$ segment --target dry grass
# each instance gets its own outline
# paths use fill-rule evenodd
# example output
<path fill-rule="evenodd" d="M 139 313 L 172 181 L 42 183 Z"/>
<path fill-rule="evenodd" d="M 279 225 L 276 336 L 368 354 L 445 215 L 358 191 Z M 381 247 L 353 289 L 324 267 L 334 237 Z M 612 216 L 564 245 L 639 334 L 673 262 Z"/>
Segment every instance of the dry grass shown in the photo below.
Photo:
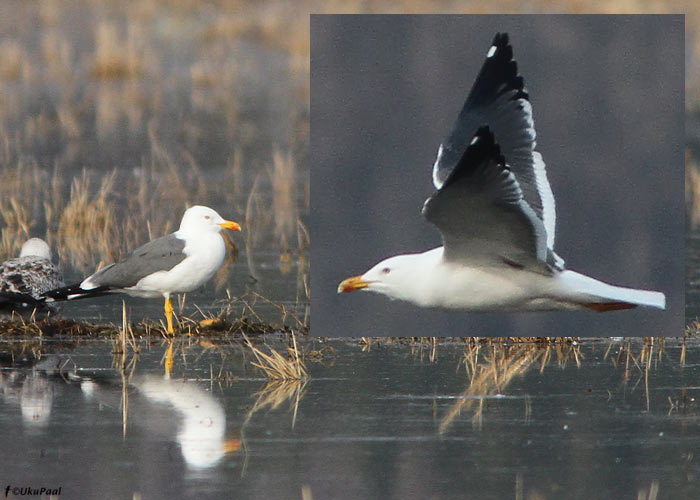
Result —
<path fill-rule="evenodd" d="M 91 195 L 90 180 L 85 170 L 82 177 L 74 179 L 71 187 L 69 201 L 60 213 L 57 232 L 58 238 L 58 247 L 71 250 L 62 255 L 66 255 L 72 267 L 80 268 L 81 263 L 90 262 L 98 255 L 110 262 L 115 260 L 118 256 L 114 242 L 120 241 L 121 234 L 117 232 L 118 224 L 113 210 L 108 201 L 108 196 L 114 191 L 115 171 L 103 178 L 99 189 L 95 195 Z"/>
<path fill-rule="evenodd" d="M 136 25 L 128 25 L 126 36 L 120 36 L 118 27 L 114 24 L 106 21 L 102 21 L 96 26 L 95 37 L 95 51 L 91 68 L 91 74 L 98 78 L 120 78 L 136 76 L 141 74 L 147 65 L 145 52 L 147 49 L 143 40 L 139 35 Z"/>
<path fill-rule="evenodd" d="M 207 337 L 241 337 L 280 333 L 294 336 L 298 334 L 308 335 L 308 325 L 282 305 L 270 300 L 255 292 L 251 292 L 259 301 L 281 312 L 281 323 L 276 322 L 272 315 L 264 315 L 254 303 L 238 299 L 243 306 L 239 308 L 233 307 L 237 300 L 230 297 L 217 315 L 203 312 L 198 306 L 194 306 L 200 318 L 195 318 L 181 314 L 175 315 L 176 331 L 187 338 L 192 336 Z M 151 319 L 132 324 L 128 320 L 126 307 L 123 302 L 121 325 L 111 324 L 96 324 L 53 317 L 36 318 L 33 316 L 26 318 L 18 314 L 8 320 L 0 322 L 0 336 L 40 337 L 45 336 L 53 337 L 114 336 L 114 353 L 126 353 L 129 346 L 134 354 L 139 352 L 136 338 L 149 338 L 153 336 L 168 338 L 164 321 Z M 297 323 L 292 327 L 285 324 L 287 318 L 292 318 Z M 184 307 L 184 299 L 179 308 Z"/>
<path fill-rule="evenodd" d="M 26 208 L 14 197 L 0 200 L 0 218 L 2 218 L 3 226 L 0 232 L 0 244 L 4 248 L 8 248 L 16 253 L 21 247 L 21 243 L 29 239 L 31 233 L 29 220 Z"/>
<path fill-rule="evenodd" d="M 46 227 L 44 236 L 52 247 L 57 249 L 65 263 L 82 272 L 92 271 L 101 260 L 113 261 L 129 246 L 145 242 L 147 230 L 142 219 L 137 221 L 137 216 L 144 211 L 137 212 L 124 220 L 124 215 L 116 209 L 114 200 L 122 186 L 116 184 L 117 172 L 113 171 L 98 182 L 85 169 L 80 177 L 72 178 L 68 187 L 61 170 L 55 169 L 48 183 L 46 174 L 35 165 L 21 165 L 15 170 L 6 169 L 0 187 L 3 224 L 0 242 L 0 256 L 4 259 L 16 255 L 23 242 L 29 237 L 37 234 L 39 228 Z M 43 198 L 37 203 L 36 192 L 43 192 Z M 132 230 L 138 225 L 142 226 L 140 231 Z M 17 197 L 7 196 L 13 193 L 20 193 Z M 64 194 L 67 186 L 70 193 Z"/>
<path fill-rule="evenodd" d="M 484 346 L 479 343 L 473 343 L 465 349 L 462 362 L 465 368 L 469 382 L 467 389 L 460 395 L 458 400 L 440 420 L 439 429 L 440 434 L 445 434 L 453 422 L 463 411 L 474 410 L 472 421 L 475 426 L 480 427 L 482 423 L 483 410 L 486 397 L 501 393 L 509 386 L 512 381 L 526 372 L 539 360 L 543 369 L 551 346 L 542 347 L 536 344 L 517 343 L 512 345 L 492 343 Z M 577 349 L 572 346 L 569 353 Z"/>
<path fill-rule="evenodd" d="M 294 428 L 298 411 L 300 401 L 304 396 L 308 382 L 306 379 L 272 379 L 266 384 L 264 388 L 254 394 L 256 400 L 253 406 L 249 411 L 246 417 L 245 424 L 249 421 L 256 412 L 264 409 L 275 410 L 288 401 L 292 412 L 292 428 Z"/>
<path fill-rule="evenodd" d="M 685 184 L 685 190 L 686 212 L 688 219 L 688 223 L 691 228 L 697 228 L 700 224 L 700 167 L 698 163 L 691 153 L 689 149 L 686 149 Z"/>
<path fill-rule="evenodd" d="M 249 338 L 243 335 L 247 346 L 255 356 L 257 362 L 251 362 L 252 365 L 262 370 L 269 379 L 274 380 L 308 380 L 308 373 L 305 364 L 299 353 L 295 336 L 292 332 L 292 346 L 288 348 L 288 352 L 286 356 L 281 354 L 273 348 L 266 346 L 270 354 L 266 353 L 251 343 Z"/>
<path fill-rule="evenodd" d="M 4 40 L 0 45 L 0 78 L 11 80 L 16 80 L 22 78 L 23 74 L 26 74 L 26 64 L 27 59 L 26 54 L 22 46 L 15 40 Z"/>
<path fill-rule="evenodd" d="M 191 316 L 180 314 L 175 317 L 177 324 L 177 330 L 182 334 L 204 336 L 258 336 L 266 334 L 281 333 L 294 336 L 296 334 L 309 335 L 308 318 L 299 318 L 294 312 L 289 310 L 283 305 L 271 300 L 256 292 L 249 292 L 238 298 L 233 298 L 227 290 L 227 299 L 220 300 L 221 307 L 217 313 L 208 313 L 195 305 L 196 313 Z M 160 323 L 142 323 L 146 328 L 161 331 L 166 330 L 161 320 Z M 261 304 L 268 310 L 275 309 L 280 313 L 278 321 L 271 313 L 265 314 L 261 312 Z M 184 300 L 180 305 L 180 311 L 184 306 Z"/>
<path fill-rule="evenodd" d="M 274 233 L 279 237 L 280 245 L 283 255 L 289 254 L 289 242 L 295 235 L 297 229 L 298 213 L 296 201 L 295 163 L 290 153 L 285 154 L 276 150 L 273 155 L 273 169 L 271 175 L 273 195 Z"/>
<path fill-rule="evenodd" d="M 128 351 L 128 347 L 131 347 L 132 352 L 136 353 L 139 351 L 132 326 L 128 320 L 126 304 L 123 300 L 122 303 L 122 325 L 119 334 L 118 340 L 115 341 L 115 348 L 112 352 L 116 355 L 121 355 L 125 357 Z"/>
<path fill-rule="evenodd" d="M 199 335 L 225 335 L 229 336 L 244 335 L 260 335 L 274 333 L 297 334 L 308 335 L 309 331 L 308 316 L 300 317 L 284 305 L 276 302 L 256 292 L 247 292 L 239 297 L 233 297 L 227 289 L 227 298 L 218 301 L 220 307 L 217 313 L 204 311 L 195 305 L 196 313 L 189 316 L 181 315 L 176 318 L 179 331 Z M 279 313 L 279 320 L 268 311 L 276 309 Z M 309 305 L 297 304 L 298 308 L 303 306 L 306 311 Z M 181 303 L 180 310 L 185 306 Z M 262 313 L 261 308 L 267 311 Z"/>
<path fill-rule="evenodd" d="M 647 412 L 650 410 L 651 404 L 649 377 L 651 370 L 656 368 L 665 355 L 665 347 L 666 339 L 663 337 L 646 337 L 639 353 L 634 353 L 632 342 L 628 340 L 621 342 L 617 356 L 610 358 L 612 363 L 616 366 L 624 366 L 623 379 L 623 385 L 631 384 L 634 391 L 642 382 L 643 384 Z M 682 347 L 679 361 L 682 365 L 685 361 L 685 351 Z M 604 359 L 608 359 L 612 344 L 605 353 Z"/>
<path fill-rule="evenodd" d="M 37 321 L 26 320 L 20 317 L 15 320 L 9 321 L 3 321 L 0 325 L 0 336 L 11 337 L 30 337 L 34 338 L 53 337 L 58 337 L 66 339 L 89 337 L 100 337 L 118 333 L 118 327 L 111 325 L 100 325 L 87 322 L 76 321 L 68 319 L 48 317 Z"/>
<path fill-rule="evenodd" d="M 290 273 L 295 266 L 295 258 L 298 258 L 297 269 L 305 270 L 307 266 L 305 259 L 310 246 L 309 233 L 300 217 L 300 208 L 308 209 L 308 197 L 299 196 L 300 187 L 296 163 L 291 153 L 275 150 L 273 155 L 271 168 L 256 176 L 248 194 L 244 210 L 245 214 L 244 220 L 247 231 L 245 235 L 245 244 L 249 270 L 257 269 L 254 248 L 259 247 L 264 239 L 271 234 L 278 243 L 280 255 L 280 270 L 285 274 Z M 235 156 L 232 171 L 234 178 L 240 174 L 240 158 Z M 263 191 L 262 186 L 269 186 L 272 191 L 272 204 Z M 304 185 L 301 189 L 308 189 L 308 184 Z"/>
<path fill-rule="evenodd" d="M 53 74 L 55 78 L 66 79 L 70 78 L 70 69 L 74 63 L 74 54 L 73 47 L 68 39 L 59 32 L 52 30 L 41 33 L 41 53 L 43 61 L 49 71 Z"/>
<path fill-rule="evenodd" d="M 66 178 L 61 169 L 55 169 L 50 176 L 34 164 L 20 164 L 17 168 L 0 171 L 0 204 L 2 225 L 0 231 L 0 258 L 6 259 L 17 254 L 22 243 L 46 227 L 44 236 L 69 265 L 83 273 L 94 270 L 101 260 L 105 264 L 119 258 L 129 249 L 174 230 L 185 207 L 197 203 L 207 203 L 206 188 L 192 191 L 186 187 L 201 184 L 203 177 L 194 170 L 192 164 L 179 168 L 172 164 L 163 172 L 157 164 L 153 163 L 150 168 L 144 168 L 137 177 L 115 170 L 101 178 L 85 170 L 79 178 Z M 125 185 L 132 194 L 126 201 L 126 206 L 121 202 Z M 234 259 L 237 249 L 229 237 L 230 254 Z M 173 205 L 181 207 L 175 212 L 166 209 Z M 37 201 L 36 192 L 43 192 L 43 197 Z M 230 219 L 234 215 L 222 214 Z M 252 253 L 256 247 L 250 247 Z"/>

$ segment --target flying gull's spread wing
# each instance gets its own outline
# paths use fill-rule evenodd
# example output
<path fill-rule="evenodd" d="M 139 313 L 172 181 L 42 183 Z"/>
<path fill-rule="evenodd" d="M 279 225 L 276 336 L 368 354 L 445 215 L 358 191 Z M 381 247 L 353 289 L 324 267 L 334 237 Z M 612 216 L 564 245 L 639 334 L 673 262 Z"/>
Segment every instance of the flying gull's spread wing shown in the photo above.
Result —
<path fill-rule="evenodd" d="M 478 129 L 462 157 L 443 182 L 440 189 L 426 201 L 422 214 L 441 231 L 444 243 L 444 256 L 446 260 L 481 265 L 510 265 L 549 274 L 551 269 L 545 264 L 547 253 L 545 226 L 530 206 L 523 198 L 523 192 L 517 180 L 506 164 L 493 134 L 487 126 Z"/>
<path fill-rule="evenodd" d="M 524 87 L 523 78 L 518 75 L 517 64 L 513 59 L 513 52 L 508 40 L 508 35 L 499 33 L 495 37 L 482 67 L 450 134 L 441 144 L 433 168 L 433 181 L 436 188 L 440 189 L 457 165 L 479 128 L 486 125 L 491 130 L 510 169 L 519 184 L 524 202 L 529 205 L 537 218 L 542 221 L 546 232 L 547 260 L 558 267 L 563 267 L 563 261 L 553 252 L 555 228 L 555 206 L 551 188 L 546 176 L 545 165 L 540 154 L 536 150 L 536 136 L 528 94 Z"/>

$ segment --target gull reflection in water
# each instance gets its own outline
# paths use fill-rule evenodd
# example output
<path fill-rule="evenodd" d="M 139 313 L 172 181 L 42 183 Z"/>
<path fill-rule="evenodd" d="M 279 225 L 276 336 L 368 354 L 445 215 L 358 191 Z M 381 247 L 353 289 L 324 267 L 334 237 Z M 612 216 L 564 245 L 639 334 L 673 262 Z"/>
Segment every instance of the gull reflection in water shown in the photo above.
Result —
<path fill-rule="evenodd" d="M 40 361 L 33 358 L 22 362 L 18 368 L 3 370 L 0 374 L 0 391 L 6 403 L 19 404 L 23 422 L 30 428 L 40 429 L 48 425 L 55 396 L 55 377 L 57 377 L 60 366 L 65 361 L 63 357 L 47 355 Z M 25 365 L 31 365 L 30 369 Z"/>
<path fill-rule="evenodd" d="M 45 376 L 36 372 L 32 372 L 23 382 L 19 397 L 21 410 L 23 421 L 27 424 L 40 427 L 44 427 L 48 424 L 54 397 L 54 393 L 52 385 Z"/>
<path fill-rule="evenodd" d="M 167 379 L 154 375 L 137 378 L 132 384 L 149 402 L 166 404 L 179 414 L 182 419 L 175 436 L 187 465 L 194 468 L 209 468 L 219 463 L 226 453 L 239 450 L 240 440 L 225 440 L 226 418 L 223 407 L 216 398 L 192 381 Z"/>

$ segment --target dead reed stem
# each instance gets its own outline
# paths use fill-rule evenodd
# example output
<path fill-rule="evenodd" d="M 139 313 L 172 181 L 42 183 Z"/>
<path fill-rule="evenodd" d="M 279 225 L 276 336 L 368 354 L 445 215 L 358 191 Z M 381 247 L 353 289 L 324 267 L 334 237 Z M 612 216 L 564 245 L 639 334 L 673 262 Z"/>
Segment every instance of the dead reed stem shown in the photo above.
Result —
<path fill-rule="evenodd" d="M 274 349 L 268 346 L 269 354 L 254 346 L 246 335 L 243 334 L 246 344 L 256 358 L 257 362 L 251 362 L 252 365 L 259 368 L 272 380 L 306 380 L 309 378 L 307 369 L 299 353 L 295 336 L 292 332 L 292 338 L 293 346 L 288 349 L 288 353 L 286 357 Z"/>

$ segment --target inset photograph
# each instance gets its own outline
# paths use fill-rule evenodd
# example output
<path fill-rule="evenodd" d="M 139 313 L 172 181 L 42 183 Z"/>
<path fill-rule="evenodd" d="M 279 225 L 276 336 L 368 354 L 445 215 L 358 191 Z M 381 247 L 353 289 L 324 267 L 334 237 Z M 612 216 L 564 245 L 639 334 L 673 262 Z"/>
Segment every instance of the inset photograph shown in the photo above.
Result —
<path fill-rule="evenodd" d="M 683 228 L 682 185 L 684 105 L 683 18 L 674 16 L 312 16 L 311 110 L 312 204 L 311 232 L 315 240 L 312 297 L 315 332 L 342 336 L 621 336 L 680 335 L 683 331 Z"/>

